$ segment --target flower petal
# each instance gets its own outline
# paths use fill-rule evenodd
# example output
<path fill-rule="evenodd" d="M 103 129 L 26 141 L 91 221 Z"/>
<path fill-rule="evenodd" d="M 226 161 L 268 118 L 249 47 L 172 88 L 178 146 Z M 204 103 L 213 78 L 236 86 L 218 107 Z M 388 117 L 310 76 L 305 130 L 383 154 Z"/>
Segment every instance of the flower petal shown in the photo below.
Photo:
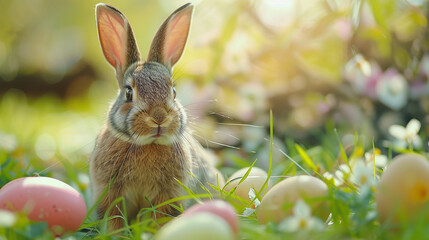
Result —
<path fill-rule="evenodd" d="M 295 204 L 293 210 L 294 216 L 299 217 L 306 218 L 311 216 L 311 210 L 309 206 L 301 199 L 299 199 Z"/>
<path fill-rule="evenodd" d="M 343 172 L 345 174 L 346 174 L 350 173 L 350 169 L 351 170 L 349 166 L 346 164 L 342 164 L 339 166 L 339 170 Z"/>
<path fill-rule="evenodd" d="M 407 124 L 406 128 L 406 132 L 410 135 L 415 135 L 419 132 L 421 127 L 421 123 L 416 119 L 413 119 Z"/>
<path fill-rule="evenodd" d="M 294 232 L 298 230 L 299 230 L 299 220 L 301 219 L 294 217 L 289 217 L 285 219 L 278 224 L 278 230 L 284 232 Z"/>
<path fill-rule="evenodd" d="M 318 218 L 314 217 L 313 217 L 308 220 L 308 224 L 307 229 L 311 230 L 320 231 L 324 229 L 325 227 L 325 223 L 324 225 L 323 221 Z"/>
<path fill-rule="evenodd" d="M 374 182 L 374 179 L 372 165 L 369 167 L 366 166 L 364 161 L 362 160 L 361 160 L 356 162 L 355 166 L 353 167 L 353 171 L 350 180 L 353 183 L 361 187 L 366 186 L 372 186 Z"/>
<path fill-rule="evenodd" d="M 380 168 L 384 168 L 387 164 L 388 159 L 387 156 L 383 155 L 375 155 L 375 166 Z"/>
<path fill-rule="evenodd" d="M 253 214 L 256 210 L 257 209 L 249 208 L 245 208 L 245 209 L 242 215 L 246 217 L 248 217 Z"/>
<path fill-rule="evenodd" d="M 412 140 L 412 143 L 414 147 L 418 149 L 422 147 L 422 141 L 420 137 L 421 136 L 415 135 Z"/>
<path fill-rule="evenodd" d="M 256 198 L 256 194 L 254 189 L 252 188 L 250 188 L 248 195 L 250 200 L 252 201 Z"/>
<path fill-rule="evenodd" d="M 256 198 L 253 203 L 255 208 L 256 209 L 260 204 L 260 203 L 259 199 Z"/>
<path fill-rule="evenodd" d="M 393 125 L 389 127 L 389 133 L 394 137 L 399 140 L 404 140 L 406 137 L 406 130 L 403 126 L 397 125 Z"/>

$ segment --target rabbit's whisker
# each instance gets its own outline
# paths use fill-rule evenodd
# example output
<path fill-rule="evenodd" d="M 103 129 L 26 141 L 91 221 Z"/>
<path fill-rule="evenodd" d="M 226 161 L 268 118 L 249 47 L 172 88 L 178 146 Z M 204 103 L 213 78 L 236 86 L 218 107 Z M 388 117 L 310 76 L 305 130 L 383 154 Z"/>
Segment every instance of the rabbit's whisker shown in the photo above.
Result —
<path fill-rule="evenodd" d="M 202 139 L 205 139 L 205 141 L 221 146 L 227 147 L 239 150 L 241 148 L 233 146 L 226 144 L 220 143 L 215 141 L 209 140 L 197 134 L 193 134 L 196 136 Z"/>
<path fill-rule="evenodd" d="M 189 124 L 192 128 L 194 130 L 198 133 L 202 134 L 202 129 L 204 129 L 204 126 L 200 126 L 202 125 L 201 123 L 197 124 L 192 122 L 189 122 Z M 224 131 L 216 130 L 213 133 L 220 134 L 231 137 L 232 138 L 239 141 L 240 139 L 240 138 Z M 227 125 L 245 127 L 258 127 L 256 128 L 263 127 L 264 126 L 256 126 L 244 124 L 239 124 L 229 123 L 231 124 L 225 123 L 227 124 L 219 124 L 222 125 Z M 218 124 L 220 123 L 216 123 L 214 124 Z"/>
<path fill-rule="evenodd" d="M 62 162 L 58 161 L 48 166 L 44 169 L 38 172 L 37 172 L 33 174 L 40 175 L 44 172 L 50 169 L 51 168 L 56 166 L 60 163 Z"/>
<path fill-rule="evenodd" d="M 241 140 L 239 138 L 233 135 L 222 131 L 217 130 L 213 132 L 217 133 L 222 134 L 226 136 L 228 136 L 236 140 Z"/>
<path fill-rule="evenodd" d="M 216 123 L 219 125 L 234 126 L 250 127 L 257 128 L 264 128 L 264 126 L 256 125 L 247 124 L 233 123 Z"/>
<path fill-rule="evenodd" d="M 189 109 L 189 107 L 197 104 L 207 103 L 211 103 L 218 102 L 218 100 L 216 99 L 208 99 L 210 100 L 206 100 L 196 101 L 182 106 L 185 108 Z"/>
<path fill-rule="evenodd" d="M 197 136 L 198 137 L 204 141 L 205 141 L 205 147 L 208 148 L 209 146 L 207 139 L 208 138 L 202 137 L 202 136 L 195 133 L 195 131 L 193 132 L 192 133 L 193 136 Z M 199 132 L 195 127 L 196 131 L 197 132 L 199 133 Z"/>
<path fill-rule="evenodd" d="M 233 120 L 233 118 L 229 116 L 228 116 L 225 114 L 223 114 L 219 112 L 211 112 L 207 114 L 210 115 L 214 115 L 222 117 L 228 119 Z"/>

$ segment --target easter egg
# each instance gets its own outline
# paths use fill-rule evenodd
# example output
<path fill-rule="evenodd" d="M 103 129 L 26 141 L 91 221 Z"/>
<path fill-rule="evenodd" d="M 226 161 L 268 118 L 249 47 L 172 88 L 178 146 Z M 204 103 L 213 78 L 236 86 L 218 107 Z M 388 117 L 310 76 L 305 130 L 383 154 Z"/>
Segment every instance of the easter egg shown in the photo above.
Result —
<path fill-rule="evenodd" d="M 30 220 L 47 222 L 48 226 L 55 235 L 61 235 L 69 231 L 75 232 L 80 226 L 86 215 L 86 205 L 84 200 L 80 193 L 67 184 L 54 178 L 44 177 L 23 177 L 12 181 L 8 183 L 0 189 L 0 209 L 4 209 L 15 212 L 20 211 L 26 214 Z"/>
<path fill-rule="evenodd" d="M 237 186 L 237 188 L 234 193 L 239 197 L 243 199 L 250 200 L 248 195 L 251 188 L 253 188 L 257 192 L 260 190 L 267 178 L 267 172 L 260 168 L 256 167 L 252 167 L 251 171 L 245 180 L 239 185 L 237 184 L 241 181 L 241 177 L 245 175 L 249 168 L 247 167 L 241 169 L 237 171 L 229 178 L 225 187 L 225 191 L 230 191 Z M 270 186 L 270 181 L 268 185 Z"/>
<path fill-rule="evenodd" d="M 328 188 L 326 184 L 318 178 L 306 175 L 301 175 L 299 176 L 294 176 L 286 179 L 273 186 L 266 194 L 258 208 L 257 216 L 260 223 L 266 223 L 271 221 L 277 223 L 278 223 L 286 217 L 292 214 L 293 205 L 300 199 L 304 200 L 311 208 L 312 214 L 319 217 L 324 220 L 328 217 L 329 211 L 325 197 L 328 195 Z"/>
<path fill-rule="evenodd" d="M 185 217 L 179 217 L 171 221 L 158 231 L 155 237 L 156 240 L 172 240 L 170 239 L 179 240 L 230 240 L 234 239 L 234 235 L 230 227 L 226 221 L 221 217 L 215 214 L 207 212 L 201 212 Z"/>
<path fill-rule="evenodd" d="M 194 205 L 183 213 L 183 217 L 186 217 L 203 212 L 206 212 L 211 213 L 217 215 L 225 220 L 229 225 L 234 233 L 238 233 L 238 218 L 235 209 L 227 202 L 220 200 L 211 200 L 213 201 L 208 201 L 204 202 L 201 204 L 196 204 Z"/>
<path fill-rule="evenodd" d="M 389 221 L 397 223 L 402 219 L 407 220 L 423 211 L 429 200 L 429 163 L 423 156 L 416 154 L 402 154 L 394 158 L 391 163 L 382 174 L 376 193 L 376 208 L 381 222 Z"/>

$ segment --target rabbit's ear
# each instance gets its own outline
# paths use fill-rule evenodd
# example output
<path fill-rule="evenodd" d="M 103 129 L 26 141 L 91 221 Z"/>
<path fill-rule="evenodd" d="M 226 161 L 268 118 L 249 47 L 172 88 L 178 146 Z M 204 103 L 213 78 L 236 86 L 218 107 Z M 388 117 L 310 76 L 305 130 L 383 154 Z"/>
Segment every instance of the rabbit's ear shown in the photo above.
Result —
<path fill-rule="evenodd" d="M 100 43 L 104 56 L 109 63 L 115 70 L 119 82 L 123 81 L 123 75 L 130 64 L 140 60 L 140 54 L 131 27 L 126 18 L 120 11 L 113 7 L 102 3 L 96 4 L 96 18 L 98 34 Z"/>
<path fill-rule="evenodd" d="M 150 50 L 148 56 L 148 61 L 153 61 L 161 63 L 165 66 L 171 71 L 172 67 L 176 64 L 181 57 L 184 50 L 189 33 L 192 15 L 194 6 L 189 3 L 184 5 L 171 14 L 164 22 L 156 34 L 154 39 L 151 45 Z"/>

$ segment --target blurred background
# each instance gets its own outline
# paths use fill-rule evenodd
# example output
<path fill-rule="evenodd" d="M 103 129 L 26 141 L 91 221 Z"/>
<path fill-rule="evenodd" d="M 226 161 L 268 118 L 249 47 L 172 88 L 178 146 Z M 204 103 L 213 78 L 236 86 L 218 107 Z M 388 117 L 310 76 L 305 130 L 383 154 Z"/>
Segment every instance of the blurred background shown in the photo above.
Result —
<path fill-rule="evenodd" d="M 269 146 L 270 108 L 273 113 L 274 141 L 273 164 L 288 161 L 283 152 L 297 157 L 295 144 L 302 146 L 313 159 L 328 162 L 325 167 L 333 166 L 339 150 L 338 139 L 345 147 L 359 140 L 364 148 L 375 146 L 382 152 L 405 149 L 403 142 L 411 143 L 414 149 L 428 150 L 427 136 L 429 132 L 429 50 L 428 27 L 429 5 L 426 0 L 216 0 L 194 1 L 196 8 L 188 44 L 182 60 L 174 69 L 178 97 L 189 112 L 196 137 L 218 155 L 222 171 L 228 176 L 235 168 L 245 166 L 257 159 L 257 166 L 267 169 L 270 155 Z M 117 92 L 117 83 L 113 71 L 103 57 L 98 41 L 95 24 L 94 11 L 96 1 L 2 0 L 0 10 L 0 163 L 13 160 L 22 171 L 62 176 L 72 169 L 80 174 L 68 174 L 79 184 L 88 184 L 88 158 L 94 145 L 94 140 L 106 118 L 106 113 Z M 125 13 L 133 28 L 141 51 L 145 57 L 155 32 L 168 15 L 189 0 L 106 1 Z M 405 127 L 411 119 L 417 119 L 421 126 L 418 130 Z M 394 125 L 404 126 L 399 134 L 391 130 Z M 273 172 L 281 174 L 287 166 Z"/>

